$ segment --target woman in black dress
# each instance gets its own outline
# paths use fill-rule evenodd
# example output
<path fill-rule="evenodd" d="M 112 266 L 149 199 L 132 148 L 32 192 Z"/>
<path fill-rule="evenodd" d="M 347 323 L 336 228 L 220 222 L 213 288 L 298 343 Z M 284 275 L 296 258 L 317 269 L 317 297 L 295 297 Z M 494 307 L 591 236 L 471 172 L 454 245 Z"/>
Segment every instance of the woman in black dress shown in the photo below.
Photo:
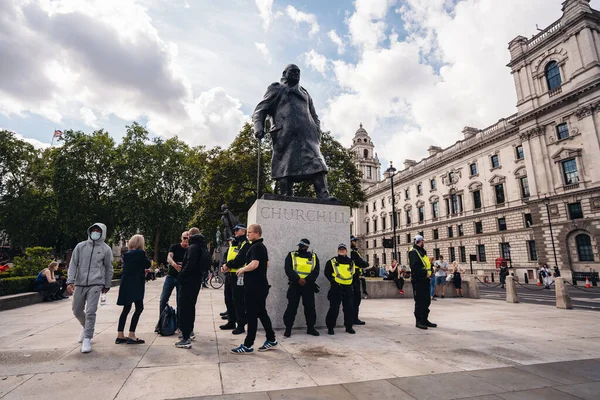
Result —
<path fill-rule="evenodd" d="M 123 268 L 117 304 L 123 306 L 118 325 L 118 336 L 115 342 L 117 344 L 127 343 L 128 344 L 144 344 L 144 340 L 137 338 L 135 332 L 139 318 L 143 310 L 143 301 L 145 290 L 145 274 L 147 269 L 151 267 L 151 262 L 147 257 L 145 251 L 145 243 L 143 235 L 134 235 L 129 241 L 127 245 L 130 250 L 123 255 Z M 124 331 L 127 317 L 132 308 L 132 304 L 135 304 L 135 311 L 132 317 L 129 332 L 129 336 L 125 338 Z"/>
<path fill-rule="evenodd" d="M 461 273 L 463 273 L 466 271 L 464 269 L 460 267 L 456 261 L 454 261 L 452 265 L 452 272 L 453 276 L 452 280 L 455 287 L 456 294 L 456 298 L 457 297 L 463 298 L 462 285 L 462 280 Z"/>

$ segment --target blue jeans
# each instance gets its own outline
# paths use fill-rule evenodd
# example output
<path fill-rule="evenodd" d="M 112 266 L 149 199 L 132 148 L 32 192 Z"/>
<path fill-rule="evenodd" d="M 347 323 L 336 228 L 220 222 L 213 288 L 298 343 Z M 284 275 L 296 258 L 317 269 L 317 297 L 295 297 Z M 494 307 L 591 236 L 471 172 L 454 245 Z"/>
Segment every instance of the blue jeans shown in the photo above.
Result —
<path fill-rule="evenodd" d="M 162 313 L 170 298 L 173 290 L 175 288 L 177 293 L 176 297 L 176 301 L 177 309 L 179 305 L 178 302 L 179 298 L 180 286 L 178 278 L 173 276 L 167 275 L 164 282 L 163 287 L 160 298 L 160 308 L 159 313 Z"/>
<path fill-rule="evenodd" d="M 430 297 L 433 297 L 435 294 L 435 287 L 436 281 L 435 276 L 432 276 L 430 280 Z"/>

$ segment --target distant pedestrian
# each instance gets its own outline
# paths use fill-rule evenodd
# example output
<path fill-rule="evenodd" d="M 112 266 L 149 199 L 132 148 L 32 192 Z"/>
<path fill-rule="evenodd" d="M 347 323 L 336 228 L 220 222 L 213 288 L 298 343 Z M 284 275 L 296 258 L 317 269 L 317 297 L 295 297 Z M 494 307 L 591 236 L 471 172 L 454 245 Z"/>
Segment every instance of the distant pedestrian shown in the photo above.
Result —
<path fill-rule="evenodd" d="M 189 232 L 187 230 L 181 234 L 180 243 L 176 243 L 170 246 L 167 257 L 167 262 L 169 265 L 167 275 L 164 282 L 159 302 L 159 315 L 162 313 L 169 300 L 174 288 L 176 290 L 176 306 L 178 312 L 179 306 L 178 307 L 179 300 L 178 296 L 180 291 L 179 277 L 179 273 L 181 270 L 184 256 L 189 244 Z M 158 324 L 157 326 L 157 332 L 158 330 Z"/>
<path fill-rule="evenodd" d="M 435 292 L 436 292 L 434 297 L 439 297 L 444 298 L 444 295 L 448 270 L 448 263 L 444 261 L 444 257 L 440 255 L 438 260 L 435 263 L 435 275 L 436 287 Z"/>
<path fill-rule="evenodd" d="M 393 280 L 397 288 L 398 294 L 404 295 L 405 293 L 403 289 L 405 278 L 406 267 L 402 266 L 401 269 L 398 265 L 398 263 L 396 260 L 392 260 L 391 266 L 389 270 L 387 280 Z"/>
<path fill-rule="evenodd" d="M 543 264 L 542 268 L 540 270 L 540 277 L 546 289 L 550 289 L 550 287 L 552 283 L 553 282 L 552 277 L 550 270 L 547 265 L 548 264 Z"/>
<path fill-rule="evenodd" d="M 56 279 L 55 274 L 58 268 L 59 263 L 54 261 L 49 264 L 48 267 L 43 269 L 38 275 L 35 280 L 35 290 L 43 295 L 43 301 L 46 302 L 65 299 L 66 297 L 61 295 L 61 283 Z"/>
<path fill-rule="evenodd" d="M 554 266 L 554 277 L 557 278 L 561 276 L 559 268 L 556 266 Z"/>
<path fill-rule="evenodd" d="M 455 260 L 452 265 L 452 271 L 451 269 L 452 277 L 452 281 L 455 287 L 456 297 L 463 298 L 462 285 L 462 274 L 465 273 L 465 270 L 459 266 L 459 265 Z"/>
<path fill-rule="evenodd" d="M 189 230 L 189 246 L 184 256 L 181 272 L 179 274 L 180 287 L 179 298 L 179 323 L 181 332 L 180 341 L 176 342 L 176 347 L 181 348 L 190 349 L 192 346 L 191 340 L 196 339 L 193 334 L 195 319 L 197 298 L 206 272 L 210 271 L 211 263 L 211 259 L 207 247 L 205 237 L 201 234 L 199 229 L 194 227 Z"/>
<path fill-rule="evenodd" d="M 436 280 L 434 275 L 432 275 L 430 281 L 430 297 L 431 301 L 437 301 L 437 299 L 435 295 L 436 289 Z M 430 266 L 431 265 L 433 265 L 434 261 L 434 257 L 429 257 Z"/>
<path fill-rule="evenodd" d="M 416 327 L 420 329 L 425 329 L 437 327 L 437 325 L 428 320 L 430 300 L 429 291 L 431 275 L 431 265 L 430 260 L 424 248 L 424 237 L 417 234 L 414 238 L 414 244 L 413 248 L 409 253 L 409 259 L 412 276 L 413 293 L 415 302 L 415 308 L 414 313 L 416 321 Z"/>
<path fill-rule="evenodd" d="M 145 270 L 151 266 L 151 262 L 147 257 L 145 251 L 145 241 L 142 235 L 136 234 L 128 242 L 127 246 L 129 250 L 123 256 L 123 267 L 119 289 L 119 293 L 117 301 L 117 305 L 124 306 L 118 322 L 118 336 L 114 343 L 119 344 L 125 343 L 130 344 L 143 344 L 145 341 L 136 337 L 135 332 L 140 316 L 144 308 L 143 302 L 145 291 L 145 281 L 144 276 Z M 128 337 L 125 337 L 124 332 L 127 317 L 132 308 L 135 303 L 135 311 L 132 317 Z"/>
<path fill-rule="evenodd" d="M 501 288 L 505 288 L 506 280 L 507 275 L 508 277 L 509 272 L 508 267 L 504 264 L 502 264 L 500 268 L 499 274 L 501 286 Z"/>
<path fill-rule="evenodd" d="M 82 330 L 79 342 L 82 343 L 81 353 L 91 353 L 91 342 L 94 333 L 96 318 L 96 313 L 101 293 L 107 293 L 110 289 L 114 271 L 112 263 L 113 257 L 112 250 L 105 242 L 107 231 L 106 226 L 101 223 L 96 223 L 87 229 L 88 239 L 78 244 L 73 251 L 69 265 L 67 283 L 69 293 L 74 293 L 72 307 L 75 316 L 82 326 Z"/>
<path fill-rule="evenodd" d="M 243 344 L 230 351 L 235 354 L 245 354 L 254 352 L 253 346 L 256 336 L 259 318 L 266 334 L 266 340 L 263 345 L 257 350 L 264 351 L 272 349 L 278 345 L 269 315 L 266 308 L 266 300 L 268 296 L 270 286 L 267 279 L 268 257 L 268 252 L 262 238 L 262 227 L 256 223 L 247 227 L 247 238 L 251 243 L 246 254 L 246 265 L 237 271 L 237 276 L 243 276 L 245 296 L 246 317 L 248 326 L 247 335 Z"/>

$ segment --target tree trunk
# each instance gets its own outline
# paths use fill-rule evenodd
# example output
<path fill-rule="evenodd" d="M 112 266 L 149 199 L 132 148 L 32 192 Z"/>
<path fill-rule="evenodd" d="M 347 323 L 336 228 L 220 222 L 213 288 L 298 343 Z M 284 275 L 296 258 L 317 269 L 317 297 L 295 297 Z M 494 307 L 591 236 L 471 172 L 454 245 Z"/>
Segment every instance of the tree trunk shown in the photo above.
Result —
<path fill-rule="evenodd" d="M 161 235 L 161 225 L 159 224 L 156 228 L 155 234 L 154 245 L 154 260 L 158 265 L 160 239 Z"/>

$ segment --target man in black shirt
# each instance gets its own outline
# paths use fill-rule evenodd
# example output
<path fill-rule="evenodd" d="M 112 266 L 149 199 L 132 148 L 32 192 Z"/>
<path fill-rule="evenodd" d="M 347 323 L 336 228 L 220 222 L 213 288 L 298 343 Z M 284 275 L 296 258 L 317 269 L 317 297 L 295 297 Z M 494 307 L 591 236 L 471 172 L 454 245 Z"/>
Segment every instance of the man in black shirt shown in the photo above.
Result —
<path fill-rule="evenodd" d="M 167 275 L 164 282 L 162 292 L 160 298 L 159 315 L 163 311 L 169 300 L 173 290 L 176 289 L 176 302 L 178 308 L 178 299 L 180 287 L 179 284 L 179 274 L 185 253 L 188 247 L 189 235 L 187 230 L 181 234 L 181 242 L 171 245 L 168 252 L 167 262 L 169 266 Z"/>
<path fill-rule="evenodd" d="M 244 291 L 243 278 L 238 278 L 237 271 L 246 264 L 246 255 L 250 245 L 246 237 L 246 225 L 239 224 L 234 227 L 235 238 L 231 243 L 227 253 L 227 262 L 222 266 L 221 271 L 226 273 L 225 292 L 224 290 L 225 302 L 227 307 L 228 323 L 219 327 L 223 330 L 233 329 L 232 333 L 235 335 L 245 333 L 246 317 L 246 311 L 244 298 L 245 294 Z"/>
<path fill-rule="evenodd" d="M 191 342 L 195 319 L 195 308 L 200 289 L 205 273 L 210 270 L 211 262 L 210 254 L 207 248 L 205 237 L 201 234 L 199 228 L 191 228 L 189 232 L 189 246 L 185 254 L 179 276 L 180 285 L 179 302 L 179 315 L 180 319 L 179 323 L 182 335 L 181 340 L 176 343 L 176 347 L 190 349 L 192 346 Z"/>
<path fill-rule="evenodd" d="M 363 268 L 368 268 L 369 264 L 363 259 L 358 250 L 357 243 L 358 245 L 358 239 L 352 235 L 351 240 L 351 258 L 355 266 L 355 271 L 353 279 L 353 296 L 354 318 L 353 325 L 365 325 L 365 322 L 359 319 L 359 308 L 362 298 L 361 293 L 360 282 Z"/>
<path fill-rule="evenodd" d="M 248 227 L 247 234 L 247 238 L 251 243 L 246 256 L 246 265 L 237 271 L 237 276 L 243 276 L 245 295 L 246 314 L 248 326 L 247 335 L 243 344 L 236 348 L 231 350 L 233 354 L 244 354 L 253 353 L 254 349 L 252 347 L 256 337 L 258 321 L 259 318 L 265 330 L 267 339 L 258 351 L 266 351 L 271 349 L 278 345 L 272 326 L 271 321 L 266 309 L 266 301 L 270 287 L 267 279 L 268 253 L 262 238 L 262 227 L 256 223 Z"/>

